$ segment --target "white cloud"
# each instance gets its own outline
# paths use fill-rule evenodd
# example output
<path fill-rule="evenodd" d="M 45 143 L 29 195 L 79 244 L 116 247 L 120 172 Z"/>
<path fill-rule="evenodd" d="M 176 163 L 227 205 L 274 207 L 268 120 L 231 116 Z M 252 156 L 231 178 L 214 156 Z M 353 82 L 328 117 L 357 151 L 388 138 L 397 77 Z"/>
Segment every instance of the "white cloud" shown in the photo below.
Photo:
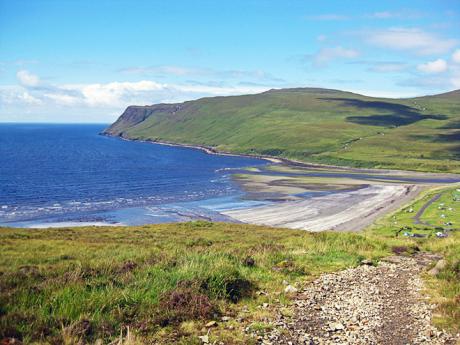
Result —
<path fill-rule="evenodd" d="M 448 67 L 446 61 L 442 59 L 438 59 L 433 61 L 422 64 L 419 64 L 417 67 L 418 70 L 423 72 L 426 73 L 440 73 L 446 71 Z"/>
<path fill-rule="evenodd" d="M 419 28 L 391 28 L 387 29 L 374 31 L 362 31 L 360 33 L 368 43 L 384 48 L 405 51 L 413 52 L 419 55 L 426 55 L 446 53 L 458 43 L 458 40 L 454 39 L 440 37 L 432 33 L 426 32 Z"/>
<path fill-rule="evenodd" d="M 27 90 L 22 87 L 14 86 L 0 86 L 0 109 L 2 105 L 10 105 L 19 104 L 29 106 L 39 105 L 43 104 L 42 100 L 30 94 Z"/>
<path fill-rule="evenodd" d="M 21 70 L 16 73 L 17 78 L 21 85 L 28 87 L 33 87 L 37 86 L 41 82 L 40 81 L 39 77 L 33 74 L 26 70 Z"/>
<path fill-rule="evenodd" d="M 53 101 L 58 105 L 71 106 L 76 105 L 80 103 L 80 99 L 77 97 L 69 95 L 56 93 L 44 93 L 43 96 Z"/>
<path fill-rule="evenodd" d="M 340 46 L 335 47 L 327 48 L 321 48 L 313 57 L 313 61 L 316 66 L 324 66 L 333 60 L 339 58 L 350 59 L 359 56 L 359 52 L 357 50 L 344 48 Z"/>
<path fill-rule="evenodd" d="M 92 84 L 74 87 L 75 89 L 80 91 L 86 104 L 90 106 L 109 106 L 115 104 L 119 104 L 124 99 L 131 97 L 135 99 L 138 95 L 150 92 L 163 90 L 166 86 L 152 81 L 141 81 L 137 82 L 114 82 L 106 84 Z"/>
<path fill-rule="evenodd" d="M 452 58 L 453 62 L 460 64 L 460 49 L 458 49 L 452 54 Z"/>
<path fill-rule="evenodd" d="M 57 109 L 70 106 L 77 112 L 83 109 L 97 109 L 101 115 L 122 111 L 126 106 L 134 104 L 142 105 L 167 102 L 177 102 L 209 96 L 246 94 L 264 92 L 273 86 L 247 85 L 228 86 L 216 85 L 190 84 L 164 84 L 149 80 L 142 80 L 135 82 L 119 82 L 84 84 L 48 85 L 39 88 L 28 86 L 0 86 L 0 108 L 9 109 L 20 109 L 25 111 L 32 106 L 40 106 L 43 111 Z M 27 83 L 31 85 L 37 83 Z"/>
<path fill-rule="evenodd" d="M 40 99 L 36 98 L 25 91 L 21 94 L 18 95 L 19 99 L 23 101 L 28 104 L 33 105 L 40 105 L 43 103 Z"/>

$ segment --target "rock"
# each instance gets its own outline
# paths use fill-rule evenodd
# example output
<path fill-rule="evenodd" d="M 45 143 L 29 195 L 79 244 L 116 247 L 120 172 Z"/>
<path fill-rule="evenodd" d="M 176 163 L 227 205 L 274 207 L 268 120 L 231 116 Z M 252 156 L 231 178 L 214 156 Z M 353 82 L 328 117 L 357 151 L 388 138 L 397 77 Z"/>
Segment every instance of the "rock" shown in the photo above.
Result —
<path fill-rule="evenodd" d="M 343 324 L 336 322 L 329 324 L 329 329 L 332 331 L 339 331 L 344 329 L 345 328 Z"/>
<path fill-rule="evenodd" d="M 202 336 L 198 336 L 198 338 L 203 342 L 201 343 L 208 344 L 209 342 L 209 337 L 208 335 L 204 335 Z"/>
<path fill-rule="evenodd" d="M 443 259 L 442 259 L 438 261 L 434 267 L 430 270 L 428 272 L 429 275 L 435 276 L 442 270 L 447 266 L 447 262 Z"/>
<path fill-rule="evenodd" d="M 288 294 L 292 294 L 297 293 L 298 289 L 294 287 L 291 285 L 287 285 L 284 290 L 284 292 Z"/>
<path fill-rule="evenodd" d="M 371 266 L 373 265 L 373 262 L 371 260 L 365 259 L 363 260 L 362 260 L 360 264 L 362 265 L 366 265 Z"/>
<path fill-rule="evenodd" d="M 226 322 L 230 321 L 232 319 L 228 316 L 223 316 L 221 319 L 221 321 Z"/>
<path fill-rule="evenodd" d="M 217 326 L 217 322 L 215 321 L 211 321 L 207 323 L 206 323 L 205 327 L 208 328 L 214 327 Z"/>
<path fill-rule="evenodd" d="M 419 276 L 425 266 L 441 257 L 427 257 L 428 253 L 414 253 L 409 256 L 393 256 L 383 260 L 376 266 L 363 262 L 360 266 L 335 273 L 324 274 L 312 282 L 296 287 L 286 284 L 285 289 L 287 293 L 298 290 L 303 292 L 291 296 L 290 313 L 284 313 L 283 308 L 279 308 L 277 317 L 272 324 L 276 327 L 268 333 L 269 339 L 275 344 L 359 344 L 430 344 L 437 345 L 455 343 L 452 336 L 444 332 L 438 332 L 431 324 L 431 317 L 435 307 L 429 303 L 428 299 L 423 299 L 423 281 Z M 445 267 L 445 260 L 436 265 L 439 270 Z"/>

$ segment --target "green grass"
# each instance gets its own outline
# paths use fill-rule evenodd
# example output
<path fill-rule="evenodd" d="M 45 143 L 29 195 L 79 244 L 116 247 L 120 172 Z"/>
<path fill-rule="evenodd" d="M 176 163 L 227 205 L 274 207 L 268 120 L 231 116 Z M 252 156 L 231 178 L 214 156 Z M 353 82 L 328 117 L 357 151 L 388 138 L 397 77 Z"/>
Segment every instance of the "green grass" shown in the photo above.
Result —
<path fill-rule="evenodd" d="M 205 98 L 176 105 L 163 105 L 129 108 L 107 132 L 113 135 L 121 135 L 127 138 L 156 140 L 207 146 L 223 151 L 248 154 L 260 154 L 276 156 L 308 162 L 361 167 L 392 168 L 411 170 L 460 172 L 460 133 L 460 96 L 458 91 L 442 95 L 409 99 L 384 99 L 367 97 L 347 92 L 322 89 L 287 89 L 262 93 L 257 95 Z"/>
<path fill-rule="evenodd" d="M 395 227 L 390 219 L 384 219 L 375 229 L 362 233 L 313 233 L 240 224 L 197 222 L 131 227 L 92 227 L 37 230 L 0 228 L 0 235 L 0 337 L 15 337 L 23 339 L 25 343 L 74 343 L 80 340 L 93 342 L 99 339 L 108 342 L 127 332 L 128 327 L 138 343 L 157 342 L 165 343 L 200 344 L 199 336 L 207 333 L 203 326 L 212 319 L 220 322 L 210 333 L 211 341 L 218 340 L 230 344 L 252 344 L 255 340 L 244 336 L 243 327 L 261 331 L 271 326 L 266 319 L 275 311 L 259 307 L 264 303 L 285 305 L 285 313 L 290 313 L 289 298 L 283 294 L 285 280 L 293 284 L 312 280 L 323 272 L 331 272 L 358 265 L 365 258 L 375 261 L 384 256 L 391 255 L 393 246 L 418 247 L 443 253 L 449 261 L 449 268 L 430 280 L 431 292 L 437 302 L 443 301 L 437 317 L 439 324 L 452 328 L 459 324 L 458 305 L 459 288 L 458 269 L 460 238 L 454 231 L 447 239 L 395 237 Z M 227 323 L 218 321 L 223 314 L 232 317 Z M 403 210 L 395 215 L 402 221 Z M 254 265 L 247 258 L 254 259 Z"/>
<path fill-rule="evenodd" d="M 0 259 L 1 309 L 0 336 L 17 336 L 29 343 L 33 341 L 58 341 L 70 335 L 92 341 L 101 338 L 106 340 L 114 339 L 127 325 L 143 339 L 153 339 L 173 336 L 172 329 L 181 330 L 181 323 L 190 320 L 165 313 L 158 305 L 169 292 L 186 290 L 196 295 L 204 295 L 219 315 L 237 315 L 243 305 L 248 306 L 251 314 L 257 315 L 259 304 L 274 298 L 275 292 L 282 293 L 277 297 L 283 299 L 283 280 L 293 282 L 312 278 L 323 272 L 333 271 L 356 265 L 364 258 L 374 259 L 389 254 L 389 244 L 362 235 L 329 233 L 311 234 L 304 232 L 234 224 L 193 222 L 185 223 L 123 228 L 87 228 L 34 230 L 0 229 L 2 252 Z M 248 343 L 239 329 L 230 333 L 224 328 L 213 331 L 213 337 L 232 343 Z M 183 337 L 191 340 L 198 335 L 206 320 L 216 318 L 213 313 L 202 319 L 192 316 L 196 323 L 193 333 L 176 331 L 175 341 Z M 80 325 L 87 319 L 92 327 L 83 333 Z M 244 265 L 244 260 L 249 256 L 255 260 L 255 266 Z M 256 294 L 259 290 L 269 291 L 269 296 Z M 256 318 L 250 318 L 246 322 L 262 322 Z"/>

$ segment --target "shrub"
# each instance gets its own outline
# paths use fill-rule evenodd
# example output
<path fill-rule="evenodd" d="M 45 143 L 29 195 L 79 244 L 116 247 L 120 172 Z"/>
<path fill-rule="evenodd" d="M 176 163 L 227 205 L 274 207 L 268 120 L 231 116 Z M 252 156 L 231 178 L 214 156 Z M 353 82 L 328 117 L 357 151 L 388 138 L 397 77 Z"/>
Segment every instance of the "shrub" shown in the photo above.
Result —
<path fill-rule="evenodd" d="M 165 326 L 169 324 L 177 323 L 188 320 L 199 319 L 205 319 L 211 317 L 216 310 L 209 297 L 192 288 L 186 288 L 180 287 L 174 290 L 166 292 L 161 295 L 155 319 L 156 322 L 162 326 Z"/>
<path fill-rule="evenodd" d="M 216 298 L 223 298 L 231 301 L 235 303 L 239 301 L 241 298 L 249 296 L 253 288 L 253 285 L 250 281 L 243 277 L 237 269 L 220 269 L 222 270 L 217 270 L 205 279 L 201 285 L 201 290 L 210 296 Z"/>

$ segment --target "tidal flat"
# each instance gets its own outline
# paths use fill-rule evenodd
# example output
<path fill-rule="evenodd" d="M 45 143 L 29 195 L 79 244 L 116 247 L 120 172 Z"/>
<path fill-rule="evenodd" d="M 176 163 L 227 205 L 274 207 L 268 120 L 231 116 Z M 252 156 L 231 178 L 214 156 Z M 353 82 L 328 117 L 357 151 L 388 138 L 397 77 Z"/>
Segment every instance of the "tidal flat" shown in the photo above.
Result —
<path fill-rule="evenodd" d="M 251 198 L 272 201 L 267 205 L 224 211 L 223 214 L 240 221 L 248 223 L 313 231 L 335 230 L 340 231 L 360 231 L 371 225 L 378 218 L 407 204 L 423 191 L 434 187 L 458 185 L 460 181 L 460 175 L 401 171 L 318 166 L 279 164 L 259 168 L 257 172 L 249 170 L 244 174 L 234 175 L 234 179 L 248 192 Z"/>

